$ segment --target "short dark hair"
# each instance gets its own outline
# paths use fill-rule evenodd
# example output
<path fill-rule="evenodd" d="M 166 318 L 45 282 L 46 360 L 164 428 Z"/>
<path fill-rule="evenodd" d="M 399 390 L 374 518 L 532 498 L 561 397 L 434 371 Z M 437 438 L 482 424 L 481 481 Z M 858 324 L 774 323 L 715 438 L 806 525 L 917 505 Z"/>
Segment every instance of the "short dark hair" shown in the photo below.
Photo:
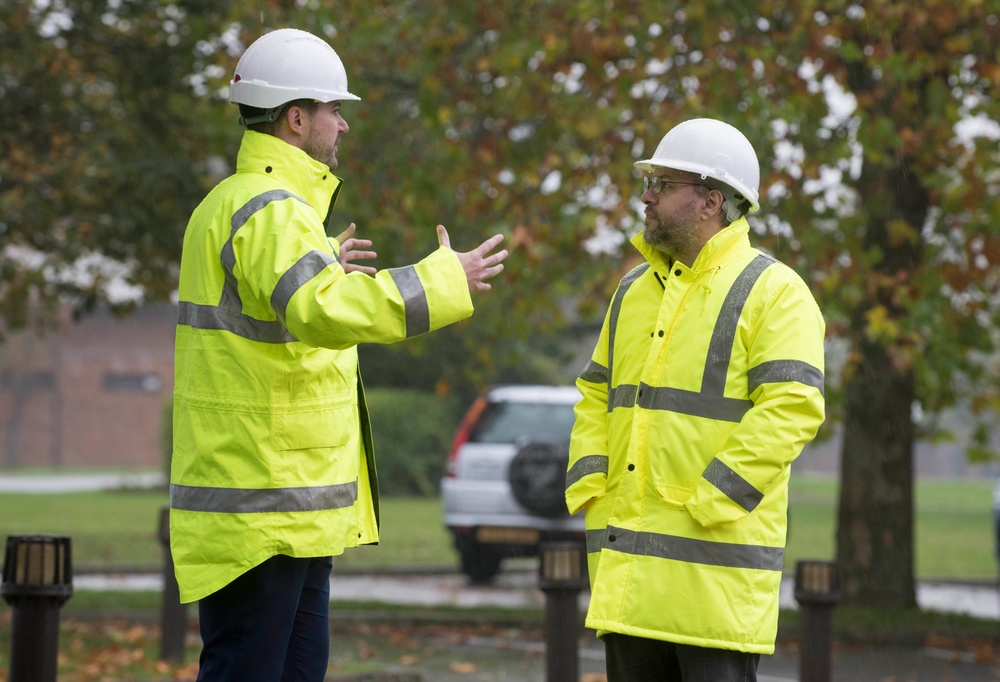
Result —
<path fill-rule="evenodd" d="M 272 121 L 262 121 L 248 125 L 246 129 L 275 136 L 280 125 L 280 121 L 289 107 L 297 106 L 307 111 L 311 114 L 315 112 L 318 102 L 312 99 L 297 99 L 281 105 L 279 110 Z M 243 119 L 249 119 L 265 115 L 271 110 L 240 103 L 239 108 L 240 114 Z"/>

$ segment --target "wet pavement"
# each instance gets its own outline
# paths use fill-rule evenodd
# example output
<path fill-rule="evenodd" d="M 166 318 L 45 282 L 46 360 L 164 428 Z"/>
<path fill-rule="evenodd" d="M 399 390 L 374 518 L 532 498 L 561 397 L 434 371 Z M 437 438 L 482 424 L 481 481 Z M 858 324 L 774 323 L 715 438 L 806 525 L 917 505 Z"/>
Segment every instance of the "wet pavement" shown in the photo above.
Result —
<path fill-rule="evenodd" d="M 365 614 L 354 609 L 339 611 L 337 603 L 367 601 L 421 607 L 492 607 L 496 609 L 544 606 L 545 596 L 536 587 L 537 577 L 529 562 L 503 573 L 494 585 L 471 587 L 461 575 L 448 571 L 401 575 L 338 573 L 336 563 L 331 580 L 332 641 L 330 682 L 546 682 L 545 633 L 538 627 L 492 623 L 434 623 L 408 617 L 408 622 L 399 622 L 388 609 Z M 922 583 L 918 586 L 917 603 L 925 610 L 966 614 L 997 623 L 996 636 L 976 647 L 942 641 L 918 646 L 889 646 L 874 644 L 837 644 L 832 651 L 831 682 L 1000 682 L 1000 596 L 995 585 L 964 585 L 944 583 Z M 0 492 L 89 490 L 162 485 L 162 477 L 156 474 L 60 477 L 59 481 L 0 476 Z M 799 654 L 797 641 L 779 641 L 774 656 L 762 657 L 758 677 L 761 682 L 797 682 L 799 678 Z M 74 576 L 74 589 L 163 590 L 160 575 L 95 575 Z M 604 682 L 604 651 L 592 631 L 582 630 L 578 643 L 580 682 Z M 782 607 L 796 609 L 790 578 L 782 583 Z M 581 610 L 586 606 L 587 592 L 578 597 Z M 196 628 L 189 634 L 196 638 Z"/>
<path fill-rule="evenodd" d="M 523 559 L 489 586 L 470 586 L 464 577 L 452 572 L 398 575 L 338 573 L 335 565 L 331 581 L 332 649 L 330 682 L 544 682 L 546 678 L 545 634 L 539 625 L 526 625 L 517 618 L 503 618 L 504 608 L 544 608 L 545 596 L 536 586 L 536 574 Z M 1000 682 L 1000 598 L 995 587 L 939 584 L 920 586 L 922 608 L 965 613 L 996 622 L 998 636 L 977 646 L 944 641 L 916 646 L 836 644 L 832 653 L 830 682 Z M 758 678 L 762 682 L 794 682 L 799 680 L 799 647 L 794 638 L 779 641 L 774 656 L 762 657 Z M 604 650 L 592 631 L 582 629 L 578 642 L 580 682 L 604 682 Z M 161 589 L 160 576 L 81 575 L 73 580 L 76 589 Z M 459 611 L 443 622 L 421 617 L 420 608 L 454 607 Z M 385 609 L 357 610 L 358 601 L 409 606 L 404 616 Z M 790 581 L 782 589 L 782 606 L 796 609 Z M 475 609 L 479 617 L 463 621 L 461 608 Z M 492 608 L 493 620 L 484 622 L 482 607 Z M 585 610 L 588 594 L 579 594 L 579 607 Z M 338 609 L 338 603 L 354 603 L 350 609 Z"/>
<path fill-rule="evenodd" d="M 455 572 L 442 567 L 439 572 L 371 573 L 339 573 L 335 564 L 331 582 L 331 601 L 364 601 L 411 606 L 528 608 L 544 606 L 544 594 L 536 588 L 537 577 L 534 571 L 526 568 L 504 571 L 495 584 L 483 586 L 468 584 L 464 577 Z M 980 618 L 1000 621 L 1000 595 L 996 585 L 926 582 L 918 584 L 917 599 L 919 607 L 924 610 L 968 615 Z M 162 577 L 157 574 L 85 574 L 74 577 L 74 588 L 82 590 L 162 590 Z M 782 608 L 795 610 L 799 607 L 793 597 L 794 581 L 789 577 L 782 581 L 780 603 Z M 586 608 L 587 595 L 586 591 L 580 595 L 581 610 Z"/>
<path fill-rule="evenodd" d="M 372 680 L 365 675 L 379 673 L 379 680 L 405 682 L 545 682 L 547 665 L 543 633 L 483 626 L 478 628 L 431 625 L 409 627 L 366 625 L 353 627 L 334 624 L 329 682 Z M 976 653 L 937 648 L 837 646 L 832 653 L 830 682 L 997 682 L 1000 678 L 1000 666 L 976 659 Z M 799 682 L 799 653 L 796 643 L 779 641 L 775 655 L 762 657 L 758 672 L 758 682 Z M 578 645 L 578 669 L 580 682 L 605 682 L 603 646 L 590 632 L 583 634 Z"/>
<path fill-rule="evenodd" d="M 920 584 L 917 601 L 923 609 L 970 615 L 997 622 L 997 646 L 987 651 L 969 651 L 942 643 L 934 647 L 840 645 L 833 650 L 831 682 L 1000 682 L 1000 662 L 992 659 L 1000 653 L 1000 598 L 994 585 Z M 472 586 L 461 576 L 450 574 L 397 576 L 351 575 L 337 574 L 336 565 L 330 582 L 334 614 L 337 601 L 355 601 L 363 594 L 367 600 L 415 606 L 448 605 L 458 607 L 544 607 L 545 596 L 536 586 L 536 572 L 523 568 L 503 572 L 493 586 Z M 438 634 L 424 630 L 425 653 L 420 666 L 432 670 L 423 679 L 443 682 L 511 680 L 540 681 L 545 679 L 544 633 L 529 637 L 522 633 L 474 633 L 463 637 L 461 630 Z M 791 682 L 799 680 L 799 653 L 796 641 L 780 641 L 773 656 L 761 658 L 759 682 Z M 604 681 L 604 650 L 592 631 L 584 630 L 579 641 L 579 663 L 582 682 Z M 782 583 L 781 602 L 783 608 L 798 609 L 793 596 L 793 580 L 787 579 Z M 581 610 L 585 610 L 589 594 L 585 591 L 578 596 Z M 450 664 L 468 662 L 454 670 Z"/>

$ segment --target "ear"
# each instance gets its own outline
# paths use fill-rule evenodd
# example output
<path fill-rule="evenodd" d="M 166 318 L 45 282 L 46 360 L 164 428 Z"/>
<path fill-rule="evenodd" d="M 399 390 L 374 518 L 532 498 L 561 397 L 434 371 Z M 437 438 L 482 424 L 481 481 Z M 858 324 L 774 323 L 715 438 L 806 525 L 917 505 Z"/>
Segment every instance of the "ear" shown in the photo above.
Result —
<path fill-rule="evenodd" d="M 292 134 L 297 137 L 301 137 L 307 132 L 308 118 L 304 110 L 295 104 L 287 107 L 284 113 L 284 122 Z"/>
<path fill-rule="evenodd" d="M 725 199 L 721 191 L 713 188 L 708 194 L 703 197 L 704 202 L 702 210 L 702 218 L 706 220 L 711 218 L 717 214 L 722 212 L 722 205 Z"/>

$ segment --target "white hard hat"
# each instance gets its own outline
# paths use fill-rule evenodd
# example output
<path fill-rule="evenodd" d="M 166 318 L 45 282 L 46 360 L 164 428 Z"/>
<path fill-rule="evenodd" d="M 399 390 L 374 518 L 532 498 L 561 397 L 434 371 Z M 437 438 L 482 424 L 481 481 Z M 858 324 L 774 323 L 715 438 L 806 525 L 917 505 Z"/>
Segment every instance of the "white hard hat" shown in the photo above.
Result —
<path fill-rule="evenodd" d="M 654 167 L 664 167 L 699 174 L 702 179 L 711 180 L 726 196 L 726 211 L 731 220 L 735 220 L 732 211 L 744 201 L 750 201 L 751 211 L 758 211 L 760 171 L 757 156 L 749 140 L 736 128 L 719 120 L 700 118 L 682 122 L 670 130 L 661 140 L 652 158 L 636 162 L 635 167 L 650 173 Z"/>
<path fill-rule="evenodd" d="M 264 109 L 274 109 L 297 99 L 308 99 L 324 102 L 361 99 L 348 91 L 347 75 L 343 63 L 332 47 L 324 40 L 310 33 L 295 29 L 280 29 L 263 35 L 250 45 L 239 60 L 230 87 L 229 102 Z"/>

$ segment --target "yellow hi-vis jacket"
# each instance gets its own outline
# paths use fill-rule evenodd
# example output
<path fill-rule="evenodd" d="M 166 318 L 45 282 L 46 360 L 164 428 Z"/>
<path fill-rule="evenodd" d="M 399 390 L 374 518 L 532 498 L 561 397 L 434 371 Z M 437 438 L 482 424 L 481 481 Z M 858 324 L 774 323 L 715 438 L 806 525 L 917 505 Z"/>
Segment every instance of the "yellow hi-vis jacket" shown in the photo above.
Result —
<path fill-rule="evenodd" d="M 170 497 L 170 541 L 181 598 L 184 603 L 204 598 L 275 554 L 310 557 L 341 554 L 346 547 L 378 542 L 378 501 L 374 454 L 355 345 L 362 342 L 391 343 L 470 317 L 473 309 L 466 276 L 456 254 L 443 246 L 416 265 L 380 271 L 376 276 L 345 272 L 338 260 L 340 245 L 325 234 L 324 223 L 342 183 L 327 166 L 273 136 L 246 131 L 238 156 L 236 173 L 219 184 L 194 211 L 184 238 L 179 285 L 179 314 L 176 340 L 173 450 Z"/>
<path fill-rule="evenodd" d="M 641 233 L 631 241 L 647 259 L 623 278 L 614 296 L 591 360 L 576 383 L 581 392 L 571 441 L 566 496 L 571 514 L 584 508 L 592 594 L 585 624 L 592 629 L 697 646 L 765 654 L 773 653 L 787 520 L 786 513 L 790 465 L 824 420 L 824 321 L 808 288 L 792 270 L 749 246 L 747 221 L 741 218 L 711 238 L 690 268 L 670 260 L 644 242 Z"/>

